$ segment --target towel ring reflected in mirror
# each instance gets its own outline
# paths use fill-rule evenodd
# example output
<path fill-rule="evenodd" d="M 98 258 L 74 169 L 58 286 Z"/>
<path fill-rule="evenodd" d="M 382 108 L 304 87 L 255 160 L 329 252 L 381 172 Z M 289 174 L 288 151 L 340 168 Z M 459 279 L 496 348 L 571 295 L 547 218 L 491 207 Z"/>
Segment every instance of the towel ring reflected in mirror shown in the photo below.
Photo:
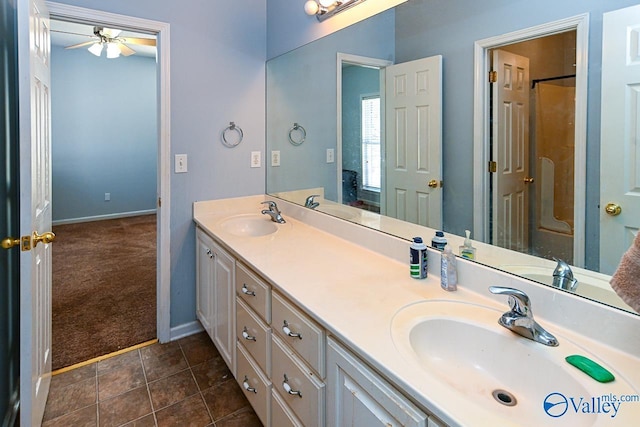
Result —
<path fill-rule="evenodd" d="M 222 133 L 222 141 L 225 146 L 232 148 L 238 145 L 243 139 L 243 133 L 242 129 L 233 122 L 230 122 L 229 126 L 224 129 Z M 234 134 L 235 136 L 235 141 L 232 140 Z"/>
<path fill-rule="evenodd" d="M 305 128 L 297 123 L 294 123 L 293 127 L 289 130 L 288 135 L 290 143 L 296 146 L 298 146 L 305 142 L 307 134 Z M 298 139 L 294 139 L 294 132 L 298 134 L 299 134 L 300 138 Z"/>

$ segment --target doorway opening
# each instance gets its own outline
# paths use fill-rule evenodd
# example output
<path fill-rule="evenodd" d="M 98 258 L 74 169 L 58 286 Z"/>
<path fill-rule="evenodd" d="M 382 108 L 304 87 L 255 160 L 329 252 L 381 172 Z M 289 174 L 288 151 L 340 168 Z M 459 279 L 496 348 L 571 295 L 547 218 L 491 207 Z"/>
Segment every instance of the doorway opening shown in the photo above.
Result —
<path fill-rule="evenodd" d="M 561 258 L 576 266 L 584 265 L 584 217 L 585 201 L 587 65 L 588 16 L 575 17 L 475 42 L 474 162 L 481 167 L 474 169 L 474 212 L 479 212 L 474 221 L 477 239 L 540 257 Z"/>
<path fill-rule="evenodd" d="M 146 38 L 155 38 L 157 42 L 157 54 L 152 58 L 155 81 L 154 90 L 155 101 L 151 109 L 155 119 L 155 155 L 150 161 L 155 164 L 155 172 L 151 178 L 154 183 L 153 203 L 150 209 L 140 209 L 142 214 L 155 214 L 156 219 L 152 223 L 154 245 L 153 256 L 155 260 L 155 278 L 154 293 L 156 310 L 156 336 L 162 342 L 170 341 L 170 317 L 169 313 L 170 295 L 169 243 L 170 179 L 169 86 L 169 24 L 55 3 L 48 3 L 51 19 L 74 23 L 89 23 L 93 26 L 113 28 L 144 34 Z M 96 84 L 119 84 L 120 75 L 107 81 L 96 81 Z M 134 157 L 122 160 L 133 164 L 144 159 Z M 101 115 L 100 105 L 96 105 L 95 114 Z M 140 183 L 134 181 L 129 184 L 134 187 Z M 118 61 L 118 59 L 104 59 L 108 61 Z M 104 200 L 112 195 L 104 194 Z M 103 190 L 106 194 L 109 190 Z M 122 244 L 127 245 L 126 241 Z"/>

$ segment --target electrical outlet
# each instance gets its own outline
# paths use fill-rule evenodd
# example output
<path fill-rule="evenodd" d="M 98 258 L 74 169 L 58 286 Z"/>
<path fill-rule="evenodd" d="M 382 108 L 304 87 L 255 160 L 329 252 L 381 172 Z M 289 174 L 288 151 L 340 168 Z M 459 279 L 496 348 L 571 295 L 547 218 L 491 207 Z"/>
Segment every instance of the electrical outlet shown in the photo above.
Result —
<path fill-rule="evenodd" d="M 175 157 L 175 173 L 186 173 L 188 170 L 188 158 L 186 154 L 176 154 Z"/>
<path fill-rule="evenodd" d="M 261 167 L 261 152 L 259 151 L 252 151 L 251 154 L 251 168 L 257 168 Z"/>
<path fill-rule="evenodd" d="M 334 149 L 331 148 L 326 150 L 326 163 L 334 163 L 335 159 L 334 153 Z"/>
<path fill-rule="evenodd" d="M 105 193 L 104 196 L 104 200 L 106 201 L 110 201 L 111 199 L 111 194 L 109 193 Z"/>
<path fill-rule="evenodd" d="M 276 167 L 280 166 L 280 151 L 278 150 L 273 150 L 271 153 L 271 165 L 272 167 Z"/>

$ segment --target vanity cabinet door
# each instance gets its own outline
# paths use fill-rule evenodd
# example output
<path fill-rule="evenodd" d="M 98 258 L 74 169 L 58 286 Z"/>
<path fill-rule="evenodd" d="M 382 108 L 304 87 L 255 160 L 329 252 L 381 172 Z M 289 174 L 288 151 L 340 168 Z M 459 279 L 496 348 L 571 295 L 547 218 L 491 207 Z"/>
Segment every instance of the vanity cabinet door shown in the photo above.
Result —
<path fill-rule="evenodd" d="M 236 338 L 235 323 L 235 260 L 221 248 L 214 243 L 212 248 L 213 254 L 214 269 L 213 286 L 213 306 L 212 310 L 211 335 L 213 341 L 231 371 L 235 373 Z"/>
<path fill-rule="evenodd" d="M 212 248 L 214 244 L 212 239 L 201 230 L 197 228 L 196 237 L 196 256 L 197 270 L 196 280 L 197 284 L 196 289 L 196 293 L 197 307 L 196 311 L 197 317 L 208 334 L 212 337 L 212 331 L 211 327 L 213 315 L 213 286 L 214 270 L 213 253 Z"/>
<path fill-rule="evenodd" d="M 327 341 L 327 426 L 332 427 L 397 427 L 401 426 L 414 427 L 427 427 L 428 416 L 397 391 L 388 383 L 352 354 L 330 337 Z"/>

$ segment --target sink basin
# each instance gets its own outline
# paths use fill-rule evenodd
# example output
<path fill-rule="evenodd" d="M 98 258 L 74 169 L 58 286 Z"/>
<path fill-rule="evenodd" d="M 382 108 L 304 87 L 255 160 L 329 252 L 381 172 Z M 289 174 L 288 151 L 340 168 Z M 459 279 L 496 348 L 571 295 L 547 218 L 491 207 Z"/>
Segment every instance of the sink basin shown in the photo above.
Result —
<path fill-rule="evenodd" d="M 220 227 L 225 231 L 231 234 L 242 237 L 257 237 L 269 235 L 278 231 L 278 226 L 281 226 L 285 224 L 277 224 L 265 215 L 253 214 L 244 214 L 231 217 L 224 220 L 220 223 Z"/>
<path fill-rule="evenodd" d="M 556 335 L 560 343 L 558 347 L 548 347 L 519 336 L 499 325 L 497 321 L 503 310 L 456 301 L 432 300 L 414 304 L 401 309 L 392 320 L 391 333 L 394 344 L 403 357 L 417 369 L 436 379 L 457 398 L 454 407 L 465 407 L 465 398 L 469 405 L 478 405 L 498 418 L 499 425 L 521 424 L 534 425 L 547 425 L 556 419 L 563 421 L 564 425 L 581 426 L 597 425 L 602 418 L 598 414 L 577 412 L 573 408 L 573 403 L 578 404 L 580 398 L 589 399 L 610 394 L 635 394 L 634 389 L 607 364 L 550 328 L 550 332 Z M 563 358 L 573 354 L 584 355 L 612 371 L 617 378 L 614 382 L 603 384 L 597 382 L 567 363 Z M 620 411 L 615 419 L 623 424 L 624 411 Z M 567 412 L 558 416 L 565 408 Z M 545 399 L 548 404 L 545 412 Z"/>

